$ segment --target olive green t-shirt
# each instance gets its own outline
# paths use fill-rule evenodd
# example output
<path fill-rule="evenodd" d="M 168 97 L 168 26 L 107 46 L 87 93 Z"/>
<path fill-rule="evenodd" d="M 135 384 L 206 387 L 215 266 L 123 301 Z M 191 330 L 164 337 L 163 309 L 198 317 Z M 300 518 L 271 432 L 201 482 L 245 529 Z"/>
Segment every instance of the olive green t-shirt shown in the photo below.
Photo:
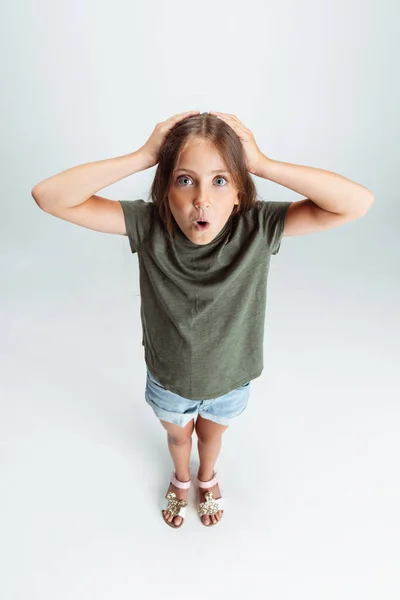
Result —
<path fill-rule="evenodd" d="M 155 204 L 141 200 L 121 201 L 131 252 L 138 253 L 141 302 L 142 342 L 147 367 L 166 389 L 190 400 L 206 400 L 218 397 L 260 376 L 263 370 L 263 347 L 266 303 L 266 287 L 271 254 L 277 254 L 280 248 L 286 213 L 291 202 L 274 202 L 257 200 L 254 206 L 244 215 L 231 215 L 223 228 L 211 242 L 200 246 L 189 240 L 174 220 L 174 239 L 170 239 Z"/>

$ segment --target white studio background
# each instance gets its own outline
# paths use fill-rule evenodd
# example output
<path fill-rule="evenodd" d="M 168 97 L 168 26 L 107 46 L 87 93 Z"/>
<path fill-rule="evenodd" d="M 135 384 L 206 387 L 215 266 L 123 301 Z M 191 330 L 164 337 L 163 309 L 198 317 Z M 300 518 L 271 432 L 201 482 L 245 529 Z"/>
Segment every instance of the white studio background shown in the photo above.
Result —
<path fill-rule="evenodd" d="M 286 600 L 397 599 L 400 593 L 399 564 L 399 383 L 394 370 L 399 362 L 399 147 L 399 4 L 393 1 L 334 0 L 221 2 L 133 2 L 17 0 L 1 9 L 1 176 L 0 451 L 0 597 L 4 600 L 202 599 L 206 597 Z M 310 235 L 283 239 L 280 253 L 272 258 L 269 279 L 263 376 L 253 381 L 249 408 L 225 435 L 217 465 L 228 507 L 220 525 L 208 530 L 199 523 L 192 500 L 185 526 L 178 533 L 165 525 L 158 511 L 159 496 L 166 491 L 172 468 L 165 433 L 144 400 L 145 366 L 141 343 L 140 304 L 137 255 L 132 255 L 126 237 L 99 233 L 54 218 L 37 207 L 29 192 L 36 183 L 71 166 L 130 153 L 144 144 L 159 121 L 189 109 L 234 113 L 252 131 L 261 150 L 274 160 L 318 167 L 339 173 L 373 190 L 376 200 L 367 215 L 342 227 Z M 147 199 L 155 167 L 127 178 L 99 192 L 112 199 Z M 300 195 L 272 182 L 255 177 L 260 198 L 274 200 L 297 200 Z M 193 469 L 197 467 L 197 448 L 194 434 Z"/>

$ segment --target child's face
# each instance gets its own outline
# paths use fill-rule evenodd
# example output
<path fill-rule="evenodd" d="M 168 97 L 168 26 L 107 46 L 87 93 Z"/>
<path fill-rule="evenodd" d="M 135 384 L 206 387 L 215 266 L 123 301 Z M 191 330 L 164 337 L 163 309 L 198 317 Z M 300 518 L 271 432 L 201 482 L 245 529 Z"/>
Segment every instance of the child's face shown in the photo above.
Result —
<path fill-rule="evenodd" d="M 174 218 L 180 228 L 192 242 L 201 245 L 211 242 L 223 228 L 232 212 L 234 205 L 239 204 L 237 196 L 237 190 L 233 185 L 232 179 L 223 160 L 214 147 L 208 141 L 196 140 L 183 151 L 174 171 L 171 186 L 168 193 L 169 205 Z M 203 220 L 209 223 L 207 229 L 199 230 L 196 226 L 196 220 Z"/>

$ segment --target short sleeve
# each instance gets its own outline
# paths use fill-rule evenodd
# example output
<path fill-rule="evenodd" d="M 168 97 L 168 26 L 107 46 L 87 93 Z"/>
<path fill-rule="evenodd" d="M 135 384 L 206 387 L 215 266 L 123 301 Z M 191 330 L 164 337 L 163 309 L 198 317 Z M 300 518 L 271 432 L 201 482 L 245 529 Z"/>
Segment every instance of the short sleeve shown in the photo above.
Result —
<path fill-rule="evenodd" d="M 125 200 L 119 201 L 122 207 L 124 216 L 126 231 L 132 253 L 137 253 L 150 230 L 152 215 L 153 204 L 140 199 L 138 200 Z"/>
<path fill-rule="evenodd" d="M 288 208 L 292 202 L 276 201 L 260 201 L 260 221 L 264 237 L 271 254 L 276 255 L 279 251 L 283 234 L 286 216 Z"/>

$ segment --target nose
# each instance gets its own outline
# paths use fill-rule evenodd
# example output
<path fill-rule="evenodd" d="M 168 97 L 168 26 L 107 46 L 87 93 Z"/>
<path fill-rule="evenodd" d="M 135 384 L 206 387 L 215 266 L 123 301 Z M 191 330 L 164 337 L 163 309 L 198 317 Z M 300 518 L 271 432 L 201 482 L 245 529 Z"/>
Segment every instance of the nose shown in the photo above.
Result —
<path fill-rule="evenodd" d="M 209 204 L 207 200 L 201 199 L 200 198 L 194 202 L 194 204 L 196 211 L 196 219 L 203 220 L 208 220 L 209 216 Z"/>
<path fill-rule="evenodd" d="M 207 209 L 210 205 L 210 201 L 208 193 L 204 190 L 200 191 L 194 199 L 193 201 L 194 205 L 195 206 L 200 209 Z"/>
<path fill-rule="evenodd" d="M 210 204 L 208 200 L 209 199 L 198 198 L 194 200 L 194 206 L 200 209 L 206 209 L 208 208 Z"/>

